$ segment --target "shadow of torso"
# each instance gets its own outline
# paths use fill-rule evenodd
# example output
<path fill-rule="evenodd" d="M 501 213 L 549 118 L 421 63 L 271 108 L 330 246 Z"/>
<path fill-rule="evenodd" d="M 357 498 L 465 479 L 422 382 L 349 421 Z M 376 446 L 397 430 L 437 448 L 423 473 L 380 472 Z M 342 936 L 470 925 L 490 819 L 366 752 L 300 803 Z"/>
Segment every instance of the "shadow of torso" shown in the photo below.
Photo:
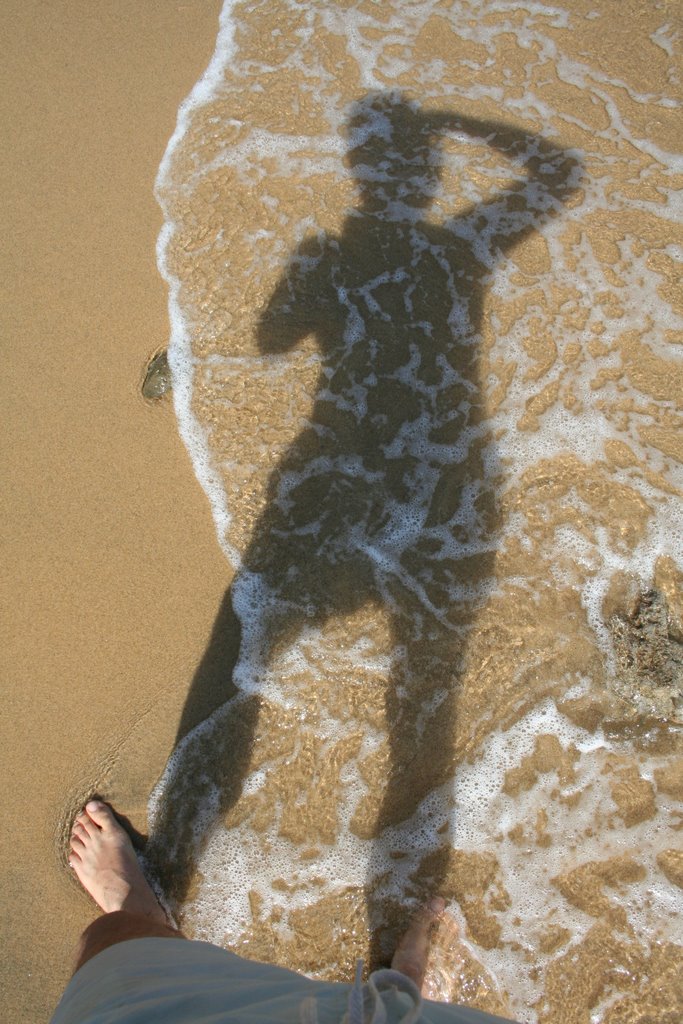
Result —
<path fill-rule="evenodd" d="M 451 769 L 453 707 L 466 615 L 472 613 L 477 593 L 492 574 L 495 549 L 495 495 L 483 469 L 482 450 L 493 456 L 477 362 L 482 298 L 489 270 L 475 258 L 470 242 L 451 229 L 420 220 L 391 220 L 358 210 L 349 215 L 340 236 L 309 240 L 298 249 L 261 318 L 258 341 L 263 353 L 282 353 L 312 333 L 323 355 L 318 390 L 307 424 L 279 462 L 269 482 L 265 511 L 255 525 L 242 567 L 274 596 L 259 634 L 267 646 L 260 654 L 266 664 L 274 651 L 294 643 L 303 626 L 318 626 L 334 615 L 349 614 L 367 604 L 381 605 L 391 618 L 392 672 L 387 688 L 386 722 L 392 762 L 377 828 L 404 820 Z M 445 692 L 432 722 L 423 707 L 437 691 Z M 439 742 L 440 755 L 419 739 L 426 727 Z"/>
<path fill-rule="evenodd" d="M 266 510 L 255 526 L 243 565 L 280 593 L 284 587 L 289 608 L 288 623 L 273 624 L 272 640 L 285 628 L 290 638 L 298 629 L 291 605 L 300 606 L 308 619 L 320 620 L 337 611 L 350 611 L 372 597 L 401 604 L 400 591 L 411 591 L 418 600 L 430 596 L 429 549 L 438 560 L 454 553 L 452 539 L 441 528 L 462 511 L 462 488 L 482 476 L 467 458 L 472 440 L 484 431 L 477 341 L 486 268 L 474 258 L 469 244 L 449 230 L 423 222 L 392 222 L 358 212 L 348 217 L 341 236 L 308 241 L 299 249 L 260 321 L 259 345 L 262 352 L 284 352 L 307 334 L 314 334 L 322 354 L 319 386 L 308 423 L 280 461 L 269 482 Z M 461 516 L 460 547 L 465 545 L 468 527 Z M 433 608 L 442 605 L 435 592 Z"/>

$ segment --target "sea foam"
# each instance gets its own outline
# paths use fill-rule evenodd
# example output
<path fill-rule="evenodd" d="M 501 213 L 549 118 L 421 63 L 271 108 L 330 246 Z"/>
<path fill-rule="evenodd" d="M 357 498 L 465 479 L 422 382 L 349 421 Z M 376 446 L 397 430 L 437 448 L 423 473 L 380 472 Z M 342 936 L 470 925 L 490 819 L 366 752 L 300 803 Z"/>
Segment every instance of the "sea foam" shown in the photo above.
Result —
<path fill-rule="evenodd" d="M 663 559 L 679 560 L 683 536 L 681 468 L 674 439 L 683 319 L 671 282 L 681 259 L 679 156 L 666 148 L 666 132 L 646 128 L 652 115 L 666 125 L 680 97 L 671 27 L 663 18 L 648 37 L 669 69 L 647 87 L 637 68 L 604 67 L 590 46 L 608 11 L 509 1 L 449 5 L 429 0 L 404 5 L 278 4 L 271 23 L 250 3 L 225 3 L 212 62 L 184 104 L 159 172 L 156 190 L 165 215 L 157 256 L 169 289 L 173 391 L 179 428 L 210 506 L 232 577 L 232 604 L 242 629 L 235 698 L 180 743 L 149 806 L 153 829 L 168 792 L 192 794 L 191 755 L 254 697 L 264 701 L 263 719 L 297 737 L 260 753 L 259 736 L 236 809 L 225 814 L 209 768 L 194 826 L 201 886 L 185 913 L 200 936 L 238 948 L 258 918 L 288 942 L 293 915 L 333 893 L 373 886 L 387 901 L 404 899 L 424 858 L 447 843 L 461 854 L 493 854 L 498 879 L 482 897 L 482 913 L 498 923 L 498 942 L 476 942 L 477 954 L 509 993 L 519 1018 L 533 1020 L 550 963 L 585 941 L 596 919 L 566 896 L 572 869 L 626 855 L 644 869 L 605 897 L 644 943 L 675 940 L 675 885 L 659 871 L 657 857 L 672 844 L 673 798 L 653 785 L 653 816 L 624 826 L 615 799 L 621 773 L 636 767 L 644 792 L 665 758 L 569 720 L 558 697 L 583 697 L 614 680 L 616 669 L 603 601 L 614 579 L 626 575 L 647 591 Z M 329 362 L 303 329 L 298 349 L 265 355 L 254 341 L 264 305 L 291 269 L 312 274 L 339 240 L 354 202 L 348 152 L 382 138 L 388 163 L 402 159 L 384 110 L 347 125 L 363 95 L 403 96 L 412 112 L 442 110 L 511 123 L 530 134 L 526 155 L 492 156 L 484 138 L 444 130 L 436 148 L 443 172 L 427 212 L 395 197 L 385 205 L 387 223 L 405 223 L 411 259 L 353 284 L 336 282 L 336 308 L 343 311 L 343 369 L 364 343 L 370 322 L 392 322 L 381 306 L 387 289 L 401 287 L 414 334 L 404 362 L 385 378 L 416 397 L 421 408 L 382 443 L 385 462 L 406 460 L 403 493 L 385 497 L 381 525 L 351 522 L 329 561 L 353 549 L 371 569 L 382 607 L 340 614 L 338 627 L 296 596 L 297 563 L 281 586 L 243 559 L 270 507 L 290 515 L 301 489 L 323 479 L 340 479 L 353 500 L 383 493 L 385 467 L 369 468 L 357 450 L 335 451 L 295 463 L 290 456 L 308 425 L 325 434 L 316 410 L 322 401 L 338 416 L 364 423 L 383 381 L 376 368 L 340 387 Z M 404 822 L 365 839 L 358 821 L 382 804 L 374 771 L 386 748 L 385 691 L 411 642 L 397 636 L 395 622 L 409 605 L 415 644 L 443 646 L 442 662 L 462 660 L 455 746 L 459 759 L 447 781 L 430 790 Z M 521 182 L 538 138 L 561 139 L 576 199 L 563 204 L 527 183 L 527 208 L 507 212 L 506 230 L 537 224 L 533 238 L 502 254 L 501 211 L 506 192 Z M 454 345 L 482 352 L 478 384 L 440 352 L 431 382 L 422 376 L 435 324 L 414 317 L 420 260 L 429 258 L 441 269 Z M 292 839 L 291 804 L 307 814 L 314 801 L 316 763 L 332 760 L 343 741 L 349 743 L 330 794 L 335 826 L 311 813 L 311 835 Z M 486 314 L 474 325 L 448 253 L 450 244 L 467 246 L 481 268 Z M 573 767 L 562 782 L 553 770 L 539 770 L 529 788 L 511 791 L 510 773 L 523 769 L 543 736 L 553 736 Z M 469 461 L 478 467 L 459 487 L 457 506 L 439 523 L 431 511 L 442 480 Z M 450 692 L 431 664 L 436 679 L 414 727 L 428 736 Z M 380 189 L 393 180 L 385 166 L 367 163 L 355 168 L 357 185 Z M 297 627 L 285 650 L 271 651 L 272 626 L 289 615 Z M 324 564 L 323 525 L 312 514 L 296 535 L 318 539 Z M 313 749 L 310 788 L 287 780 Z M 544 953 L 540 936 L 561 923 L 569 935 Z M 434 176 L 416 167 L 411 186 L 429 192 Z M 471 416 L 481 391 L 488 411 L 484 420 Z M 494 524 L 482 513 L 492 493 L 497 511 Z M 450 909 L 471 930 L 458 901 Z"/>

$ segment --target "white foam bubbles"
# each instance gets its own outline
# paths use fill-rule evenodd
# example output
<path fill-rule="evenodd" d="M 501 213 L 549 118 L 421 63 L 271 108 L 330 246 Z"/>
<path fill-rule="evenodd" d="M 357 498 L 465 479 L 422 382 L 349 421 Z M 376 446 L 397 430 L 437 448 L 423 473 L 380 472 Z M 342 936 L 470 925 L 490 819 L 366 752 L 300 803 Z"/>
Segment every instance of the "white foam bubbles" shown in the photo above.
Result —
<path fill-rule="evenodd" d="M 627 829 L 617 827 L 617 812 L 611 789 L 610 758 L 623 751 L 619 744 L 577 727 L 561 714 L 552 701 L 547 701 L 505 732 L 495 733 L 487 739 L 475 764 L 460 766 L 455 781 L 456 814 L 452 842 L 457 849 L 495 853 L 511 903 L 506 911 L 493 911 L 502 929 L 500 943 L 491 950 L 477 949 L 477 954 L 502 987 L 514 996 L 512 1009 L 522 1020 L 543 992 L 543 971 L 553 957 L 539 949 L 542 935 L 552 923 L 568 928 L 573 944 L 578 945 L 596 920 L 588 912 L 567 900 L 556 880 L 581 866 L 622 855 L 630 856 L 644 870 L 641 877 L 616 890 L 604 889 L 614 906 L 622 906 L 637 937 L 646 944 L 652 939 L 675 941 L 679 938 L 674 909 L 678 899 L 677 888 L 658 871 L 656 857 L 672 839 L 667 828 L 648 819 Z M 554 770 L 539 771 L 530 786 L 528 776 L 519 789 L 506 791 L 506 775 L 532 755 L 539 736 L 556 737 L 564 751 L 577 750 L 571 775 L 562 782 Z M 672 801 L 660 794 L 657 807 L 665 818 Z M 461 914 L 456 904 L 449 909 L 457 915 Z"/>
<path fill-rule="evenodd" d="M 543 973 L 554 955 L 542 951 L 542 937 L 551 926 L 563 926 L 577 946 L 595 923 L 589 908 L 571 901 L 561 881 L 573 871 L 621 857 L 634 862 L 637 868 L 615 889 L 605 882 L 604 897 L 622 908 L 635 937 L 641 941 L 677 941 L 677 888 L 658 871 L 656 858 L 671 839 L 660 819 L 633 824 L 627 829 L 616 827 L 618 813 L 611 787 L 616 777 L 614 765 L 626 747 L 575 725 L 559 712 L 553 700 L 547 700 L 507 730 L 491 733 L 472 762 L 459 766 L 452 782 L 431 793 L 403 825 L 385 830 L 380 842 L 365 840 L 343 827 L 333 844 L 317 843 L 314 858 L 310 856 L 311 843 L 296 844 L 278 830 L 282 808 L 274 807 L 270 825 L 256 832 L 247 822 L 228 830 L 213 818 L 215 797 L 209 797 L 202 827 L 209 826 L 198 865 L 202 882 L 186 910 L 191 927 L 201 938 L 238 948 L 254 922 L 255 906 L 261 920 L 269 920 L 284 942 L 291 936 L 291 914 L 336 893 L 364 889 L 375 878 L 379 898 L 400 898 L 425 853 L 442 846 L 445 834 L 454 850 L 479 856 L 493 855 L 499 868 L 492 891 L 483 895 L 487 913 L 497 921 L 502 936 L 494 948 L 472 947 L 486 968 L 512 996 L 512 1010 L 524 1020 L 542 993 Z M 368 736 L 360 754 L 344 767 L 342 818 L 349 822 L 368 788 L 358 767 L 379 739 Z M 538 749 L 539 737 L 555 742 L 561 757 L 550 766 L 547 756 L 521 778 L 515 776 Z M 246 775 L 244 793 L 252 796 L 265 789 L 273 764 Z M 657 809 L 664 815 L 673 811 L 676 802 L 659 793 Z M 488 902 L 500 883 L 508 897 Z M 389 851 L 403 854 L 386 873 Z M 460 907 L 454 903 L 448 909 L 465 925 Z"/>
<path fill-rule="evenodd" d="M 167 259 L 176 232 L 167 195 L 227 168 L 278 225 L 267 230 L 249 216 L 230 225 L 255 252 L 251 273 L 285 267 L 291 251 L 308 235 L 325 236 L 315 207 L 296 218 L 272 182 L 328 176 L 338 184 L 346 181 L 345 150 L 376 135 L 391 143 L 390 121 L 377 110 L 345 137 L 349 105 L 316 53 L 316 25 L 330 29 L 357 64 L 362 89 L 387 90 L 408 70 L 425 106 L 471 109 L 494 102 L 508 115 L 551 137 L 578 128 L 594 151 L 567 150 L 578 163 L 569 180 L 584 192 L 583 205 L 566 208 L 528 184 L 526 196 L 539 213 L 554 203 L 561 215 L 536 226 L 548 252 L 547 270 L 520 275 L 519 265 L 496 250 L 499 209 L 485 202 L 500 181 L 508 190 L 523 179 L 521 160 L 480 161 L 481 141 L 453 132 L 446 149 L 443 186 L 429 224 L 470 245 L 483 268 L 494 338 L 489 360 L 516 367 L 491 422 L 464 429 L 450 445 L 429 441 L 441 395 L 457 383 L 476 401 L 477 386 L 441 359 L 441 382 L 427 385 L 420 378 L 423 345 L 428 350 L 435 326 L 424 318 L 414 324 L 415 344 L 394 379 L 421 397 L 423 413 L 399 429 L 383 447 L 387 460 L 413 456 L 419 464 L 407 481 L 409 499 L 386 501 L 386 524 L 369 537 L 358 524 L 344 538 L 371 563 L 389 610 L 397 582 L 412 595 L 426 622 L 457 633 L 443 602 L 437 607 L 404 559 L 422 538 L 436 544 L 443 560 L 490 553 L 511 537 L 530 553 L 534 546 L 528 517 L 513 508 L 500 537 L 485 529 L 477 503 L 485 483 L 497 486 L 499 496 L 521 486 L 524 475 L 559 455 L 574 455 L 588 467 L 603 461 L 607 441 L 625 442 L 643 467 L 676 484 L 673 461 L 647 442 L 643 429 L 653 421 L 643 399 L 624 421 L 608 411 L 636 393 L 618 374 L 623 356 L 617 343 L 625 327 L 639 333 L 651 352 L 675 360 L 663 332 L 682 330 L 680 314 L 658 294 L 661 281 L 637 235 L 625 229 L 610 263 L 596 254 L 590 231 L 629 210 L 672 221 L 679 216 L 668 184 L 677 160 L 638 132 L 613 97 L 622 91 L 634 105 L 670 110 L 671 95 L 648 96 L 590 66 L 587 55 L 563 51 L 551 29 L 570 29 L 578 15 L 567 7 L 499 0 L 483 7 L 462 2 L 447 9 L 427 0 L 409 5 L 366 5 L 361 9 L 314 3 L 292 5 L 302 17 L 300 44 L 288 55 L 305 91 L 322 83 L 320 103 L 328 126 L 317 136 L 231 122 L 241 135 L 218 146 L 210 163 L 195 158 L 191 181 L 175 182 L 173 169 L 196 113 L 222 92 L 228 68 L 249 88 L 264 92 L 273 70 L 244 63 L 235 36 L 236 3 L 225 3 L 216 50 L 206 73 L 181 108 L 176 129 L 159 172 L 157 191 L 167 219 L 158 242 L 159 266 L 170 287 L 171 336 L 169 354 L 179 428 L 212 509 L 220 542 L 237 575 L 232 597 L 243 638 L 234 678 L 241 694 L 180 745 L 161 784 L 162 793 L 194 742 L 221 728 L 232 708 L 252 695 L 305 719 L 301 696 L 286 680 L 320 679 L 335 666 L 333 650 L 317 663 L 310 652 L 325 648 L 321 632 L 305 626 L 276 664 L 267 663 L 269 623 L 287 609 L 287 596 L 240 566 L 243 550 L 230 540 L 231 525 L 245 515 L 239 492 L 227 499 L 223 476 L 239 478 L 241 462 L 221 463 L 192 404 L 200 369 L 234 380 L 256 380 L 263 391 L 286 376 L 289 356 L 196 356 L 190 339 L 193 329 L 206 342 L 213 325 L 195 325 Z M 440 846 L 446 833 L 456 849 L 494 852 L 511 899 L 510 911 L 490 910 L 502 923 L 503 945 L 485 954 L 489 967 L 518 997 L 518 1013 L 540 993 L 524 957 L 541 958 L 532 930 L 564 917 L 578 942 L 591 922 L 587 914 L 564 901 L 552 879 L 568 865 L 636 846 L 649 880 L 618 895 L 640 934 L 658 934 L 657 912 L 667 921 L 673 893 L 656 872 L 657 831 L 641 826 L 625 831 L 593 829 L 591 815 L 609 821 L 615 814 L 607 777 L 601 773 L 609 743 L 573 726 L 548 703 L 508 731 L 491 736 L 471 765 L 460 766 L 453 780 L 426 799 L 410 820 L 375 843 L 354 836 L 349 824 L 369 789 L 359 764 L 382 745 L 382 730 L 366 727 L 359 755 L 342 766 L 338 838 L 307 863 L 301 848 L 278 831 L 284 808 L 275 804 L 267 828 L 245 821 L 228 831 L 217 821 L 220 793 L 206 781 L 194 830 L 198 841 L 209 836 L 199 864 L 204 880 L 189 912 L 202 936 L 235 943 L 251 921 L 250 887 L 260 895 L 263 916 L 279 913 L 284 932 L 290 912 L 344 886 L 362 886 L 387 871 L 387 849 L 406 852 L 384 889 L 399 896 L 424 852 Z M 652 510 L 644 536 L 628 550 L 598 523 L 590 535 L 566 522 L 558 527 L 551 545 L 563 557 L 549 567 L 559 586 L 580 587 L 588 621 L 609 651 L 600 609 L 610 576 L 624 570 L 648 583 L 658 555 L 683 551 L 683 528 L 678 497 L 663 492 L 640 468 L 614 469 L 612 480 L 634 487 Z M 412 258 L 406 266 L 336 290 L 346 315 L 342 337 L 349 350 L 368 337 L 368 312 L 381 317 L 380 290 L 389 283 L 406 284 L 405 309 L 412 316 L 419 300 L 408 284 L 421 258 L 428 256 L 444 273 L 453 336 L 462 347 L 480 345 L 484 325 L 473 325 L 440 239 L 419 223 L 424 214 L 397 200 L 388 207 L 388 221 L 410 223 Z M 563 790 L 552 771 L 516 795 L 505 792 L 505 775 L 534 751 L 536 737 L 545 732 L 582 752 L 576 780 Z M 484 49 L 465 64 L 470 73 L 451 77 L 436 60 L 414 68 L 404 57 L 433 13 L 446 18 L 454 33 Z M 449 522 L 426 529 L 427 512 L 440 478 L 450 467 L 463 465 L 491 433 L 483 454 L 485 480 L 467 481 Z M 625 198 L 599 148 L 616 141 L 640 160 L 658 160 L 657 198 Z M 381 480 L 352 457 L 320 460 L 281 478 L 278 500 L 286 512 L 297 486 L 317 473 L 363 480 L 371 493 Z M 546 66 L 605 111 L 608 125 L 595 131 L 579 109 L 558 109 L 534 73 Z M 390 650 L 379 653 L 360 635 L 348 646 L 347 678 L 387 680 L 393 667 Z M 510 38 L 527 53 L 524 88 L 483 73 Z M 371 373 L 341 394 L 330 387 L 317 394 L 362 420 L 380 377 Z M 491 574 L 481 581 L 449 583 L 448 600 L 476 607 L 495 587 Z M 558 351 L 544 377 L 528 348 L 540 320 Z M 560 397 L 538 413 L 538 429 L 520 429 L 520 418 L 541 387 L 558 384 Z M 265 793 L 278 765 L 277 757 L 245 775 L 244 799 Z M 552 807 L 559 812 L 546 826 L 551 845 L 538 845 L 529 824 Z M 321 713 L 320 729 L 330 741 L 351 726 Z M 591 523 L 590 505 L 573 489 L 567 506 Z M 505 327 L 504 305 L 519 300 L 521 312 Z M 638 910 L 647 884 L 654 885 L 653 909 Z M 384 172 L 368 167 L 354 169 L 363 181 L 378 180 Z M 673 37 L 664 24 L 654 39 L 665 52 Z M 529 210 L 509 217 L 510 229 L 531 222 Z M 522 953 L 513 948 L 521 933 L 516 918 L 527 920 Z M 312 271 L 323 259 L 303 256 L 300 269 Z M 661 251 L 680 262 L 682 247 L 672 243 Z M 440 690 L 423 709 L 424 721 L 442 698 Z M 579 179 L 579 161 L 600 169 Z M 250 470 L 269 453 L 249 451 Z M 322 359 L 313 352 L 305 368 L 322 368 Z M 581 797 L 573 808 L 552 794 Z M 652 170 L 643 164 L 637 171 L 644 183 Z M 472 403 L 462 400 L 459 411 L 469 417 Z M 595 338 L 605 339 L 605 351 L 596 353 Z M 526 576 L 506 582 L 530 587 Z M 523 838 L 508 838 L 521 822 Z M 608 292 L 619 302 L 600 302 Z M 491 371 L 490 392 L 499 383 Z M 475 211 L 459 215 L 468 202 Z"/>

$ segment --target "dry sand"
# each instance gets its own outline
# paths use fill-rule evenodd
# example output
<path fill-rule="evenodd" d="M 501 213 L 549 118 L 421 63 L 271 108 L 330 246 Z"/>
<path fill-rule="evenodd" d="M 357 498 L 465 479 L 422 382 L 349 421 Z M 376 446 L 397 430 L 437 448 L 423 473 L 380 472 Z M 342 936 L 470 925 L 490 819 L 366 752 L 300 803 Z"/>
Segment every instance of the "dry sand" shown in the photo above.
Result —
<path fill-rule="evenodd" d="M 69 974 L 69 964 L 78 934 L 95 911 L 62 863 L 63 843 L 73 812 L 96 787 L 144 831 L 148 793 L 167 761 L 191 678 L 206 645 L 229 575 L 215 538 L 209 510 L 179 439 L 170 402 L 145 403 L 139 391 L 148 357 L 167 340 L 166 290 L 156 271 L 154 244 L 162 218 L 151 190 L 179 105 L 208 61 L 215 40 L 219 1 L 64 0 L 10 0 L 4 6 L 8 43 L 0 103 L 5 104 L 4 190 L 9 202 L 4 242 L 5 354 L 0 384 L 8 431 L 3 454 L 6 542 L 3 654 L 8 668 L 1 756 L 6 806 L 2 853 L 4 1018 L 16 1022 L 46 1022 Z M 615 969 L 608 925 L 591 932 L 581 950 L 565 954 L 590 984 Z M 548 588 L 545 611 L 520 614 L 516 594 L 510 637 L 536 637 L 527 622 L 541 623 L 552 647 L 559 605 Z M 658 978 L 676 969 L 677 952 L 658 974 L 642 969 L 655 1003 L 670 1005 Z M 561 956 L 549 981 L 560 995 L 553 1013 L 563 1013 L 568 974 Z M 647 615 L 620 626 L 625 661 Z M 576 671 L 594 670 L 594 647 L 576 644 Z M 488 620 L 481 618 L 480 651 L 489 644 Z M 472 671 L 474 697 L 490 677 Z M 578 597 L 568 594 L 566 612 L 574 616 Z M 485 661 L 472 643 L 471 665 Z M 482 703 L 462 699 L 476 717 Z M 626 948 L 621 963 L 640 963 Z M 500 671 L 493 657 L 486 672 Z M 540 558 L 539 579 L 548 576 Z"/>
<path fill-rule="evenodd" d="M 180 103 L 209 61 L 217 31 L 218 0 L 147 1 L 11 0 L 4 7 L 6 47 L 1 95 L 5 131 L 2 188 L 8 202 L 3 240 L 3 333 L 2 410 L 6 425 L 2 472 L 4 492 L 3 649 L 5 669 L 2 762 L 4 805 L 1 863 L 3 1019 L 34 1024 L 48 1019 L 66 981 L 77 936 L 95 909 L 77 890 L 60 860 L 59 831 L 94 781 L 143 829 L 146 798 L 168 755 L 189 681 L 203 650 L 225 585 L 226 572 L 207 506 L 178 436 L 171 403 L 146 404 L 138 389 L 148 356 L 167 339 L 166 289 L 157 272 L 154 246 L 162 218 L 152 193 L 154 179 Z"/>

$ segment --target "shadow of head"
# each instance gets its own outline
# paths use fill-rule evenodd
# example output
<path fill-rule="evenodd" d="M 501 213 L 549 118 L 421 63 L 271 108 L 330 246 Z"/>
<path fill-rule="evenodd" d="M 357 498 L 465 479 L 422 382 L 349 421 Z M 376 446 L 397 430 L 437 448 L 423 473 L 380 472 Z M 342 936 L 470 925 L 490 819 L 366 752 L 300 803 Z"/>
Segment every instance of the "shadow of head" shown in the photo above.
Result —
<path fill-rule="evenodd" d="M 400 203 L 413 209 L 430 205 L 439 184 L 443 159 L 438 141 L 440 133 L 454 122 L 451 114 L 423 111 L 417 103 L 398 91 L 371 92 L 352 105 L 347 124 L 349 146 L 345 162 L 357 180 L 363 208 L 372 210 L 387 209 L 393 203 Z"/>
<path fill-rule="evenodd" d="M 576 151 L 569 152 L 522 127 L 497 121 L 479 119 L 447 110 L 428 109 L 398 90 L 368 92 L 351 107 L 346 126 L 348 145 L 345 163 L 357 181 L 362 209 L 367 212 L 381 212 L 391 220 L 402 210 L 421 209 L 430 205 L 438 191 L 444 164 L 443 138 L 448 132 L 477 137 L 512 160 L 522 157 L 529 179 L 537 178 L 540 167 L 544 192 L 563 203 L 578 189 L 582 168 Z M 526 184 L 518 183 L 512 191 L 526 191 Z M 533 189 L 527 196 L 533 208 Z M 545 203 L 542 212 L 547 214 L 548 208 Z"/>

